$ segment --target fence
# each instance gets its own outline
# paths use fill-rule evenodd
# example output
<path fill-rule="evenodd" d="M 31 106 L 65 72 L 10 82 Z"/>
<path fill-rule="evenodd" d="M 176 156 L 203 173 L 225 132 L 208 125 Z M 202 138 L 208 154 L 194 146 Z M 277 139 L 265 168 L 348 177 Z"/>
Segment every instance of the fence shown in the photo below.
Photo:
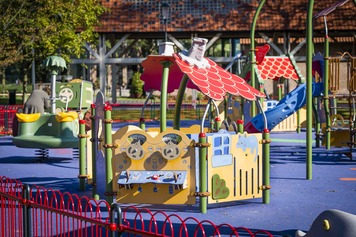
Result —
<path fill-rule="evenodd" d="M 129 206 L 122 208 L 116 203 L 110 205 L 104 200 L 94 200 L 87 197 L 79 197 L 75 194 L 65 193 L 55 190 L 38 186 L 31 186 L 24 184 L 17 180 L 10 179 L 6 177 L 0 177 L 0 236 L 15 237 L 21 236 L 26 237 L 38 236 L 45 237 L 57 237 L 76 236 L 80 237 L 99 236 L 146 236 L 157 237 L 180 236 L 197 236 L 201 237 L 210 236 L 248 236 L 252 237 L 263 236 L 273 237 L 269 232 L 263 230 L 253 231 L 243 227 L 234 227 L 228 224 L 216 225 L 209 220 L 199 221 L 193 217 L 182 219 L 178 214 L 173 214 L 169 215 L 161 211 L 153 212 L 146 208 L 139 208 L 135 206 Z"/>
<path fill-rule="evenodd" d="M 13 119 L 16 113 L 19 108 L 22 108 L 22 105 L 0 105 L 0 134 L 3 135 L 8 135 L 12 134 L 12 129 Z"/>
<path fill-rule="evenodd" d="M 127 102 L 125 103 L 115 104 L 111 104 L 112 110 L 112 119 L 115 121 L 130 121 L 135 120 L 139 121 L 142 111 L 143 103 L 131 103 Z M 207 101 L 202 101 L 198 100 L 190 103 L 183 103 L 181 110 L 180 116 L 182 120 L 199 120 L 202 118 L 206 105 Z M 146 119 L 154 120 L 159 118 L 160 112 L 160 104 L 153 100 L 148 103 L 143 111 L 143 117 Z M 172 102 L 167 104 L 167 109 L 166 113 L 167 119 L 172 120 L 174 116 L 175 105 L 176 104 Z"/>
<path fill-rule="evenodd" d="M 136 103 L 123 103 L 121 104 L 112 104 L 112 117 L 114 121 L 139 121 L 141 114 L 141 110 L 144 104 Z M 13 119 L 18 109 L 23 107 L 20 105 L 0 105 L 0 135 L 9 135 L 13 134 L 12 127 L 13 123 Z M 180 114 L 182 120 L 201 120 L 206 105 L 206 101 L 202 102 L 198 101 L 192 104 L 186 104 L 188 103 L 182 105 L 181 116 Z M 144 111 L 144 118 L 154 120 L 159 118 L 160 111 L 160 107 L 159 103 L 152 101 L 154 102 L 149 103 Z M 167 119 L 173 119 L 174 113 L 175 103 L 169 103 L 167 107 Z"/>

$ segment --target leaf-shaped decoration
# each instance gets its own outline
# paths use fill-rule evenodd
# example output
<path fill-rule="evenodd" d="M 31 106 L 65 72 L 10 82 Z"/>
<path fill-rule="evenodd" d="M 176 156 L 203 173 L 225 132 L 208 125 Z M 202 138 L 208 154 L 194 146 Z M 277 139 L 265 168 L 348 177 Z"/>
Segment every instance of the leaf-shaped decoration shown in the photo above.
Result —
<path fill-rule="evenodd" d="M 51 75 L 58 75 L 58 73 L 63 71 L 67 68 L 65 60 L 62 57 L 58 56 L 48 56 L 44 61 L 43 65 L 46 69 L 46 70 L 50 71 Z"/>

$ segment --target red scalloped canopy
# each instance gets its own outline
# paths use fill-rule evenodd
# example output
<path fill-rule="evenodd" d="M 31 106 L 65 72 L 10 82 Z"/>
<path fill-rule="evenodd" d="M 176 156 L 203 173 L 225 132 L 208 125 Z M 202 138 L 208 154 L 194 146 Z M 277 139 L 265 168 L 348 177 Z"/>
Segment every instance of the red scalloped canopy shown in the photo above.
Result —
<path fill-rule="evenodd" d="M 157 90 L 160 91 L 162 82 L 163 67 L 161 64 L 162 61 L 166 61 L 168 60 L 172 62 L 172 66 L 170 67 L 168 79 L 168 83 L 167 92 L 172 93 L 176 89 L 178 89 L 181 81 L 184 74 L 175 62 L 175 58 L 172 56 L 150 55 L 142 63 L 144 70 L 141 76 L 141 80 L 145 82 L 144 87 L 145 91 Z M 200 90 L 196 85 L 195 86 L 192 82 L 188 81 L 187 86 L 188 88 Z"/>
<path fill-rule="evenodd" d="M 187 84 L 187 88 L 196 89 L 214 100 L 223 100 L 227 93 L 238 96 L 241 96 L 249 100 L 254 100 L 258 97 L 265 97 L 265 95 L 256 89 L 251 87 L 244 79 L 227 71 L 220 67 L 210 59 L 206 58 L 210 64 L 210 68 L 198 68 L 185 62 L 176 54 L 172 56 L 152 55 L 142 62 L 142 66 L 144 67 L 144 71 L 140 79 L 145 82 L 144 87 L 145 91 L 157 90 L 161 90 L 161 87 L 163 68 L 160 62 L 168 60 L 172 62 L 171 68 L 170 66 L 167 92 L 170 93 L 179 88 L 180 83 L 183 76 L 185 73 L 190 79 Z"/>
<path fill-rule="evenodd" d="M 209 97 L 215 100 L 223 100 L 225 95 L 228 93 L 234 95 L 241 96 L 249 100 L 254 100 L 258 97 L 265 97 L 265 95 L 256 89 L 247 84 L 245 80 L 238 76 L 229 72 L 224 69 L 220 67 L 213 61 L 207 58 L 204 58 L 209 61 L 210 68 L 198 68 L 193 65 L 190 65 L 184 61 L 183 62 L 177 54 L 173 54 L 179 67 L 191 80 L 196 85 L 200 88 L 200 91 Z"/>
<path fill-rule="evenodd" d="M 289 79 L 298 80 L 299 78 L 292 64 L 292 63 L 288 57 L 265 57 L 261 64 L 257 64 L 257 66 L 259 76 L 262 80 L 273 79 L 283 77 Z"/>

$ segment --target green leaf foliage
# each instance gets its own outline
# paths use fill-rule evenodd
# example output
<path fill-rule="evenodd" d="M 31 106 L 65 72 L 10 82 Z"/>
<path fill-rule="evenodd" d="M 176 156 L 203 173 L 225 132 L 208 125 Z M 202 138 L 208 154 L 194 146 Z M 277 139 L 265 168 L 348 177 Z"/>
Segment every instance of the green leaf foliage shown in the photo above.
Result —
<path fill-rule="evenodd" d="M 131 97 L 135 98 L 139 98 L 141 97 L 143 93 L 143 89 L 144 83 L 140 78 L 141 77 L 141 73 L 140 72 L 136 72 L 133 74 L 132 81 L 132 82 L 130 90 Z"/>
<path fill-rule="evenodd" d="M 47 56 L 54 55 L 61 55 L 68 63 L 71 56 L 78 56 L 84 52 L 83 44 L 86 42 L 90 43 L 96 40 L 95 28 L 99 23 L 98 18 L 105 10 L 98 0 L 0 0 L 0 68 L 4 68 L 13 64 L 17 64 L 30 65 L 33 59 L 41 63 Z"/>

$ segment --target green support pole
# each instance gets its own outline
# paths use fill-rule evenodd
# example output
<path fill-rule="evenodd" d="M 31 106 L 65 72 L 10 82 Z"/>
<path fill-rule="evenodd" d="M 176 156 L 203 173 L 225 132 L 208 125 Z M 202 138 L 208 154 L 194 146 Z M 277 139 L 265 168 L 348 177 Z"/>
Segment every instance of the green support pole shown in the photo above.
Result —
<path fill-rule="evenodd" d="M 145 119 L 144 118 L 140 118 L 139 123 L 140 123 L 140 127 L 144 132 L 145 130 Z"/>
<path fill-rule="evenodd" d="M 216 131 L 218 131 L 221 127 L 222 122 L 220 118 L 218 117 L 216 117 L 215 120 L 215 125 L 214 126 Z"/>
<path fill-rule="evenodd" d="M 300 133 L 301 131 L 301 121 L 300 123 L 301 117 L 300 119 L 301 115 L 300 110 L 297 110 L 297 133 Z"/>
<path fill-rule="evenodd" d="M 199 149 L 199 170 L 200 174 L 199 177 L 199 181 L 200 193 L 206 193 L 207 191 L 207 147 L 205 146 L 200 146 Z M 200 212 L 202 213 L 206 213 L 207 211 L 207 196 L 201 194 L 200 199 Z M 206 144 L 207 141 L 206 134 L 202 132 L 199 135 L 199 143 L 202 144 Z"/>
<path fill-rule="evenodd" d="M 112 181 L 113 177 L 112 164 L 112 146 L 113 148 L 112 141 L 112 128 L 111 115 L 112 107 L 108 105 L 107 104 L 104 108 L 105 114 L 104 112 L 105 122 L 104 120 L 105 126 L 105 147 L 106 173 L 106 198 L 107 202 L 112 203 L 113 201 Z"/>
<path fill-rule="evenodd" d="M 141 113 L 139 122 L 140 126 L 140 127 L 144 132 L 146 128 L 145 123 L 145 114 L 144 112 L 150 99 L 152 98 L 154 102 L 154 98 L 152 97 L 153 91 L 154 90 L 151 90 L 148 95 L 144 103 L 144 104 L 141 109 Z M 154 103 L 151 103 L 151 118 L 153 117 L 152 114 L 152 108 L 154 107 Z"/>
<path fill-rule="evenodd" d="M 264 141 L 262 146 L 263 152 L 263 194 L 262 192 L 263 202 L 264 204 L 268 204 L 270 201 L 270 143 L 269 145 L 270 139 L 270 132 L 269 130 L 265 128 L 262 135 L 263 137 L 263 141 Z"/>
<path fill-rule="evenodd" d="M 224 120 L 226 120 L 228 116 L 227 117 L 228 113 L 228 100 L 225 96 L 224 101 Z"/>
<path fill-rule="evenodd" d="M 278 89 L 278 100 L 279 102 L 282 98 L 282 84 L 279 84 L 277 85 Z"/>
<path fill-rule="evenodd" d="M 240 109 L 241 113 L 240 111 L 241 115 L 241 120 L 244 121 L 245 120 L 244 116 L 245 118 L 244 112 L 244 108 L 245 104 L 244 106 L 245 101 L 241 96 Z"/>
<path fill-rule="evenodd" d="M 168 83 L 169 69 L 172 64 L 172 62 L 168 60 L 160 62 L 163 66 L 163 71 L 161 87 L 161 94 L 160 113 L 160 132 L 164 132 L 166 130 L 167 122 L 166 112 L 167 108 L 167 93 Z"/>
<path fill-rule="evenodd" d="M 78 134 L 79 140 L 79 176 L 78 176 L 80 180 L 80 191 L 85 191 L 85 184 L 87 176 L 86 171 L 86 151 L 85 153 L 86 145 L 86 139 L 85 124 L 85 120 L 81 120 L 83 119 L 79 120 L 79 136 Z"/>
<path fill-rule="evenodd" d="M 306 98 L 307 106 L 307 112 L 306 110 L 307 116 L 307 122 L 306 141 L 307 145 L 306 150 L 307 154 L 306 161 L 306 178 L 311 181 L 312 177 L 312 127 L 312 105 L 313 101 L 312 94 L 312 64 L 313 42 L 312 37 L 313 29 L 312 30 L 313 23 L 312 25 L 313 14 L 314 0 L 308 0 L 307 27 L 306 36 L 307 40 L 306 73 L 306 80 L 307 100 Z"/>
<path fill-rule="evenodd" d="M 237 120 L 238 129 L 238 133 L 242 133 L 241 134 L 244 132 L 244 121 L 242 120 Z"/>
<path fill-rule="evenodd" d="M 264 94 L 265 93 L 264 90 L 264 84 L 260 84 L 259 86 L 260 88 L 260 92 Z M 264 101 L 264 98 L 262 97 L 259 98 L 261 104 L 263 105 Z"/>
<path fill-rule="evenodd" d="M 189 79 L 187 75 L 184 75 L 181 81 L 177 95 L 174 114 L 173 128 L 176 130 L 180 130 L 180 120 L 181 108 L 183 101 L 184 95 L 188 80 Z"/>
<path fill-rule="evenodd" d="M 256 62 L 255 57 L 255 30 L 258 17 L 259 14 L 262 8 L 266 1 L 267 0 L 261 0 L 253 18 L 253 20 L 251 26 L 250 36 L 251 42 L 250 51 L 251 49 L 251 56 L 250 54 L 251 60 L 250 58 L 251 64 L 251 69 L 250 73 L 251 85 L 253 88 L 256 88 L 255 66 Z M 256 115 L 256 103 L 257 102 L 253 101 L 251 103 L 251 117 L 255 117 Z"/>
<path fill-rule="evenodd" d="M 331 124 L 329 102 L 329 40 L 328 35 L 325 36 L 324 49 L 324 60 L 323 77 L 324 89 L 323 87 L 324 93 L 324 107 L 326 122 L 325 133 L 326 149 L 330 149 L 331 147 Z"/>
<path fill-rule="evenodd" d="M 96 166 L 96 153 L 98 149 L 98 131 L 95 129 L 97 129 L 95 126 L 95 119 L 92 118 L 95 118 L 96 116 L 96 106 L 95 104 L 91 104 L 91 120 L 92 120 L 91 127 L 91 131 L 92 153 L 92 187 L 93 185 L 92 193 L 93 197 L 95 200 L 99 200 L 100 198 L 98 193 L 97 192 L 96 183 L 97 185 Z"/>

